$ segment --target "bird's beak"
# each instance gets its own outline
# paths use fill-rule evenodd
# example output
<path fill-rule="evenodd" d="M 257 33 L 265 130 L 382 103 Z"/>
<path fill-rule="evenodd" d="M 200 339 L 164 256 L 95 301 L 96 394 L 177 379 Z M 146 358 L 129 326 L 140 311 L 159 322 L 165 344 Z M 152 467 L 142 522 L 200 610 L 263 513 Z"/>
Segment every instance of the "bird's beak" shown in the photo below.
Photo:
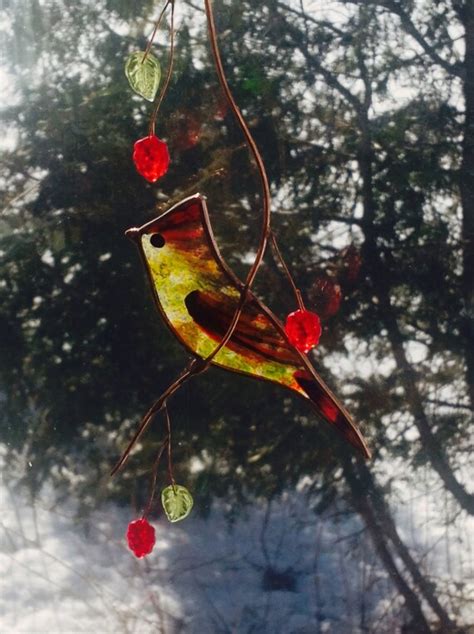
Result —
<path fill-rule="evenodd" d="M 140 232 L 138 228 L 134 227 L 131 228 L 125 231 L 125 235 L 133 241 L 137 241 L 139 237 Z"/>

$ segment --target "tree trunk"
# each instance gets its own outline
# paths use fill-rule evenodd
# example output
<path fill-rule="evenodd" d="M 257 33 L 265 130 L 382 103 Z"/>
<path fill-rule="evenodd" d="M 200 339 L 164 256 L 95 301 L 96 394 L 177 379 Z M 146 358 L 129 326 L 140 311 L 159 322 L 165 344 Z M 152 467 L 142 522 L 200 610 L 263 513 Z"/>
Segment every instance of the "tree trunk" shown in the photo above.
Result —
<path fill-rule="evenodd" d="M 390 540 L 396 553 L 403 563 L 423 598 L 437 616 L 443 632 L 460 632 L 459 628 L 451 619 L 438 600 L 433 582 L 427 580 L 423 575 L 417 563 L 413 558 L 408 548 L 399 535 L 389 507 L 382 492 L 378 486 L 371 472 L 363 461 L 358 460 L 356 470 L 361 489 L 367 497 L 368 503 L 371 507 L 382 535 Z"/>
<path fill-rule="evenodd" d="M 461 169 L 460 174 L 460 187 L 462 210 L 463 267 L 462 286 L 462 291 L 464 303 L 464 311 L 462 325 L 462 333 L 466 342 L 466 378 L 472 407 L 474 408 L 474 0 L 467 0 L 459 14 L 465 30 L 465 42 L 466 50 L 464 64 L 464 84 L 465 118 Z"/>
<path fill-rule="evenodd" d="M 357 476 L 349 457 L 342 462 L 345 479 L 351 491 L 351 501 L 357 511 L 363 519 L 371 535 L 375 547 L 378 554 L 397 589 L 405 600 L 405 604 L 411 615 L 413 620 L 411 624 L 419 634 L 428 634 L 432 631 L 424 615 L 418 596 L 409 585 L 398 568 L 388 547 L 387 540 L 384 534 L 383 527 L 379 525 L 371 505 L 369 496 L 370 492 L 363 484 Z"/>

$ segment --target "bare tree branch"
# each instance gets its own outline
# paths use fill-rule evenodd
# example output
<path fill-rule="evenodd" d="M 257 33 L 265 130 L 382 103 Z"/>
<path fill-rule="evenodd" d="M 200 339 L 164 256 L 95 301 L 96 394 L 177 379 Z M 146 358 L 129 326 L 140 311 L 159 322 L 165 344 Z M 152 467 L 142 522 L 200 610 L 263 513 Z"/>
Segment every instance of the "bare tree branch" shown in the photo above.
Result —
<path fill-rule="evenodd" d="M 299 29 L 289 22 L 283 14 L 280 14 L 280 19 L 285 28 L 287 33 L 292 37 L 296 48 L 303 54 L 309 70 L 318 75 L 321 75 L 329 86 L 337 90 L 342 97 L 352 106 L 357 113 L 363 112 L 362 103 L 347 87 L 346 88 L 332 72 L 322 65 L 318 57 L 312 54 L 309 49 L 309 42 L 301 42 L 301 33 Z M 286 6 L 279 2 L 278 5 L 283 7 L 287 10 Z"/>
<path fill-rule="evenodd" d="M 453 64 L 441 57 L 434 46 L 430 44 L 417 28 L 407 12 L 405 12 L 401 5 L 393 0 L 340 0 L 346 4 L 354 4 L 364 6 L 371 4 L 385 9 L 389 12 L 398 16 L 405 32 L 413 38 L 437 65 L 441 66 L 448 74 L 456 76 L 462 79 L 464 78 L 464 71 L 461 65 L 457 63 Z"/>

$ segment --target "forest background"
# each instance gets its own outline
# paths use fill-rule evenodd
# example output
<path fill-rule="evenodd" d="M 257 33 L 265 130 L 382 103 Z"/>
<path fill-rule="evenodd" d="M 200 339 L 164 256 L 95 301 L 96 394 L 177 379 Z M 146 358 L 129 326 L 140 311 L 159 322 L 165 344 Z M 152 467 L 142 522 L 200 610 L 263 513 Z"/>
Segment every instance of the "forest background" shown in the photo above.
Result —
<path fill-rule="evenodd" d="M 317 609 L 314 617 L 320 632 L 467 632 L 474 620 L 469 608 L 473 590 L 472 518 L 474 510 L 472 455 L 474 394 L 474 2 L 470 0 L 388 0 L 316 2 L 217 0 L 214 5 L 227 76 L 265 160 L 273 190 L 273 228 L 309 307 L 325 316 L 322 340 L 311 358 L 359 423 L 373 452 L 372 462 L 361 461 L 297 399 L 275 387 L 213 370 L 187 384 L 171 403 L 177 479 L 193 491 L 198 515 L 211 521 L 216 504 L 230 524 L 270 502 L 304 490 L 305 504 L 316 520 L 357 526 L 343 541 L 362 580 L 343 625 Z M 162 437 L 161 422 L 155 423 L 123 474 L 111 481 L 107 474 L 146 408 L 186 363 L 186 356 L 155 313 L 137 254 L 122 235 L 126 228 L 141 224 L 180 199 L 198 191 L 206 195 L 219 246 L 233 269 L 243 278 L 258 242 L 261 197 L 257 175 L 237 127 L 220 94 L 208 47 L 201 4 L 177 0 L 176 70 L 157 125 L 157 134 L 168 141 L 172 162 L 168 174 L 152 187 L 136 175 L 131 158 L 132 142 L 146 134 L 149 106 L 129 91 L 123 71 L 126 54 L 144 47 L 160 6 L 123 0 L 72 3 L 62 0 L 3 1 L 1 9 L 2 149 L 0 241 L 0 437 L 3 444 L 4 476 L 11 486 L 28 485 L 28 506 L 52 483 L 58 499 L 76 499 L 75 513 L 84 521 L 105 503 L 139 507 L 146 501 L 151 464 Z M 258 277 L 256 291 L 282 318 L 295 307 L 291 293 L 269 253 Z M 295 590 L 288 573 L 265 556 L 262 590 Z M 382 577 L 387 581 L 383 609 L 363 603 Z M 160 28 L 153 52 L 166 64 L 168 31 Z M 242 631 L 264 631 L 268 614 L 258 610 Z M 341 307 L 332 311 L 324 288 L 341 287 Z M 370 555 L 372 575 L 360 571 L 361 543 Z"/>

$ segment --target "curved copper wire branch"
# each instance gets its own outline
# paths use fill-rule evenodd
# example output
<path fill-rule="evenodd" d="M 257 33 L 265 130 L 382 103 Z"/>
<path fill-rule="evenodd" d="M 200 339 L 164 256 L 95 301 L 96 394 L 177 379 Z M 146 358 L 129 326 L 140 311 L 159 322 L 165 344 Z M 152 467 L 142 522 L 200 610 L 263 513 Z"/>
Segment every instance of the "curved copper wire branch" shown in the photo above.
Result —
<path fill-rule="evenodd" d="M 220 84 L 230 107 L 243 133 L 247 143 L 256 163 L 262 186 L 262 193 L 263 215 L 259 244 L 256 256 L 247 276 L 236 311 L 226 333 L 213 351 L 205 360 L 208 365 L 218 353 L 229 341 L 236 327 L 242 312 L 248 292 L 252 285 L 263 260 L 270 232 L 271 214 L 271 196 L 268 178 L 262 157 L 242 114 L 235 101 L 228 84 L 220 55 L 211 0 L 204 0 L 210 43 L 215 65 Z"/>
<path fill-rule="evenodd" d="M 247 143 L 256 163 L 260 176 L 262 188 L 263 217 L 259 245 L 254 262 L 247 276 L 236 311 L 230 324 L 228 330 L 212 353 L 205 359 L 206 363 L 211 361 L 228 342 L 232 336 L 241 315 L 245 302 L 247 294 L 252 285 L 263 260 L 269 237 L 276 255 L 294 292 L 300 310 L 305 310 L 301 292 L 297 287 L 283 257 L 271 228 L 271 196 L 268 178 L 262 157 L 243 116 L 234 99 L 228 84 L 222 62 L 219 50 L 212 6 L 212 0 L 204 0 L 209 33 L 209 37 L 215 65 L 220 84 L 230 107 L 243 133 Z"/>
<path fill-rule="evenodd" d="M 110 475 L 113 476 L 121 469 L 127 460 L 133 447 L 138 441 L 146 430 L 153 418 L 165 405 L 167 401 L 189 378 L 206 370 L 208 366 L 205 366 L 202 359 L 193 359 L 189 365 L 177 378 L 162 394 L 153 404 L 142 419 L 139 427 L 129 442 L 125 450 L 118 461 L 113 468 Z"/>

